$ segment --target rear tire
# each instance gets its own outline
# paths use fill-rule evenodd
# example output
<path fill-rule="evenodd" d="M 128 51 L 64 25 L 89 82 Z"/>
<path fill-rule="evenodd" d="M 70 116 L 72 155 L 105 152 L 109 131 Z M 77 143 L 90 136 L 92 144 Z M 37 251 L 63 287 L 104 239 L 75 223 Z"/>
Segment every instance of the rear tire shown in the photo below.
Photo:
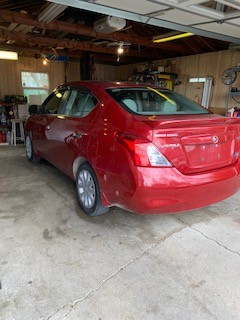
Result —
<path fill-rule="evenodd" d="M 31 162 L 39 162 L 40 160 L 40 158 L 36 156 L 34 150 L 31 138 L 28 132 L 26 135 L 25 142 L 25 146 L 27 159 Z"/>
<path fill-rule="evenodd" d="M 80 206 L 85 213 L 90 216 L 98 216 L 103 214 L 107 212 L 110 208 L 102 206 L 99 184 L 98 183 L 97 178 L 91 166 L 86 162 L 85 162 L 79 166 L 76 177 L 76 183 L 77 193 L 78 199 Z"/>

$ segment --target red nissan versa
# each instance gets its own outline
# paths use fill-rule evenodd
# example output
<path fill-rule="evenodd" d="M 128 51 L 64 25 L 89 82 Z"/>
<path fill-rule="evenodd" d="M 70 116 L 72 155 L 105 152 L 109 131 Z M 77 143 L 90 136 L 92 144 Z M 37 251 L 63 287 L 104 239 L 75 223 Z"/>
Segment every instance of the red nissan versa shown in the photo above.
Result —
<path fill-rule="evenodd" d="M 82 81 L 61 85 L 45 100 L 39 113 L 30 116 L 25 125 L 26 135 L 26 152 L 28 160 L 35 161 L 43 157 L 76 181 L 77 195 L 81 207 L 87 215 L 96 216 L 104 213 L 112 206 L 116 206 L 139 213 L 168 213 L 188 210 L 208 205 L 224 199 L 238 191 L 240 184 L 240 164 L 239 160 L 240 144 L 240 120 L 236 118 L 228 118 L 213 114 L 194 102 L 174 92 L 154 87 L 121 82 Z"/>

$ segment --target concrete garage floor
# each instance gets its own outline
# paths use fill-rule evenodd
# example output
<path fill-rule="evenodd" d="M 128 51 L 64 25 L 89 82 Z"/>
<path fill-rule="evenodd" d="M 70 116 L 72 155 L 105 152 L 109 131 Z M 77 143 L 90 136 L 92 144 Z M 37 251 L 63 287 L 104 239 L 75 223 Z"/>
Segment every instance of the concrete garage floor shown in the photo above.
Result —
<path fill-rule="evenodd" d="M 160 320 L 201 320 L 205 319 L 234 320 L 240 319 L 240 211 L 240 193 L 223 202 L 198 210 L 177 215 L 139 216 L 114 207 L 105 216 L 89 218 L 81 212 L 77 204 L 74 182 L 48 163 L 31 164 L 26 160 L 24 146 L 0 147 L 0 234 L 1 238 L 0 255 L 0 320 L 55 320 L 59 319 L 74 320 Z"/>

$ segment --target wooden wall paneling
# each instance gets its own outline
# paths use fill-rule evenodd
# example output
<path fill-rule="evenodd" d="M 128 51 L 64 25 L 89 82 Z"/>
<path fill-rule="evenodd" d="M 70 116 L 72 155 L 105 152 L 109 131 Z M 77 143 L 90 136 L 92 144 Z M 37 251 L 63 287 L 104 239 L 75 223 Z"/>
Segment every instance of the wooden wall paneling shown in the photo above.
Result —
<path fill-rule="evenodd" d="M 232 61 L 232 66 L 240 66 L 240 51 L 238 50 L 232 50 L 232 56 L 231 63 Z M 237 77 L 235 81 L 232 85 L 234 87 L 240 87 L 240 71 L 238 74 L 237 72 Z"/>
<path fill-rule="evenodd" d="M 189 79 L 190 73 L 191 72 L 187 73 L 186 72 L 187 59 L 186 59 L 178 58 L 180 59 L 176 59 L 176 63 L 174 67 L 174 73 L 178 74 L 178 76 L 177 80 L 182 82 L 181 83 L 181 84 L 176 87 L 175 86 L 175 91 L 183 95 L 186 95 L 186 83 L 187 83 Z"/>
<path fill-rule="evenodd" d="M 203 93 L 204 84 L 202 83 L 193 83 L 187 82 L 185 87 L 186 89 L 186 93 L 185 95 L 189 98 L 193 100 L 199 104 L 201 104 Z"/>
<path fill-rule="evenodd" d="M 21 71 L 44 72 L 49 73 L 49 93 L 53 90 L 58 86 L 66 81 L 80 81 L 80 62 L 67 62 L 67 68 L 65 62 L 56 61 L 45 66 L 42 62 L 42 59 L 37 59 L 25 57 L 20 57 L 18 61 L 0 60 L 0 98 L 2 98 L 6 95 L 19 95 L 23 94 L 22 90 L 21 75 Z M 98 80 L 110 80 L 116 81 L 116 67 L 107 65 L 100 64 L 96 64 L 96 76 Z"/>
<path fill-rule="evenodd" d="M 96 80 L 100 80 L 115 81 L 117 79 L 116 76 L 116 68 L 115 66 L 100 64 L 96 64 L 96 73 L 95 71 Z"/>
<path fill-rule="evenodd" d="M 214 84 L 212 93 L 212 97 L 210 105 L 210 108 L 215 108 L 226 109 L 226 101 L 227 93 L 230 88 L 222 83 L 222 75 L 224 71 L 229 68 L 233 67 L 239 63 L 240 59 L 240 53 L 233 50 L 226 50 L 226 51 L 210 53 L 198 55 L 199 60 L 193 61 L 184 58 L 177 59 L 177 61 L 181 64 L 177 64 L 177 68 L 175 71 L 181 77 L 183 73 L 188 73 L 190 74 L 189 70 L 193 70 L 189 65 L 190 63 L 197 64 L 195 71 L 190 75 L 195 76 L 212 76 L 214 79 Z M 181 63 L 185 59 L 184 67 Z M 221 109 L 219 113 L 224 113 Z M 178 87 L 175 88 L 178 90 Z M 186 81 L 185 84 L 186 87 Z"/>
<path fill-rule="evenodd" d="M 147 68 L 148 63 L 138 63 L 134 64 L 121 66 L 117 66 L 116 69 L 116 80 L 121 81 L 122 79 L 122 81 L 126 80 L 125 81 L 129 80 L 132 76 L 134 72 L 135 71 L 139 69 L 142 70 L 146 68 Z"/>
<path fill-rule="evenodd" d="M 66 67 L 66 81 L 69 82 L 76 81 L 80 81 L 81 79 L 80 62 L 76 62 L 75 61 L 71 62 L 67 62 Z"/>
<path fill-rule="evenodd" d="M 212 77 L 215 72 L 216 68 L 215 64 L 216 58 L 215 51 L 213 54 L 207 55 L 204 54 L 198 55 L 198 65 L 195 76 L 196 75 L 202 77 Z"/>
<path fill-rule="evenodd" d="M 50 86 L 50 88 L 49 86 L 50 92 L 60 85 L 61 83 L 62 85 L 65 81 L 65 76 L 64 78 L 65 73 L 65 69 L 64 62 L 56 61 L 55 63 L 51 64 L 49 64 L 49 68 L 48 70 Z"/>
<path fill-rule="evenodd" d="M 22 90 L 21 75 L 21 71 L 43 72 L 47 72 L 49 75 L 49 89 L 50 93 L 55 87 L 64 82 L 64 63 L 57 61 L 46 66 L 43 65 L 41 59 L 25 58 L 20 57 L 18 61 L 0 60 L 0 96 L 2 99 L 5 95 L 14 94 L 18 95 L 23 94 Z"/>
<path fill-rule="evenodd" d="M 210 108 L 221 108 L 225 109 L 226 107 L 226 99 L 228 90 L 228 86 L 224 85 L 222 81 L 222 75 L 225 69 L 230 68 L 231 66 L 231 62 L 229 58 L 231 54 L 230 50 L 229 52 L 222 51 L 215 55 L 215 59 L 214 64 L 215 67 L 213 75 L 214 79 L 213 93 L 211 101 Z"/>
<path fill-rule="evenodd" d="M 240 51 L 238 50 L 231 50 L 232 52 L 231 60 L 232 64 L 232 66 L 240 66 Z M 235 99 L 231 98 L 230 97 L 229 103 L 230 101 L 230 107 L 235 107 L 240 108 L 240 97 L 235 97 Z M 236 80 L 233 82 L 232 87 L 239 88 L 240 88 L 240 71 L 239 73 L 238 71 Z"/>
<path fill-rule="evenodd" d="M 175 91 L 186 95 L 186 87 L 190 76 L 211 76 L 215 79 L 210 107 L 225 109 L 227 93 L 230 88 L 222 83 L 222 75 L 225 70 L 240 64 L 240 51 L 236 50 L 225 50 L 225 51 L 202 54 L 165 60 L 159 60 L 154 62 L 155 67 L 160 66 L 165 66 L 172 62 L 172 72 L 179 74 L 177 79 L 183 83 L 175 87 Z M 41 59 L 37 59 L 25 57 L 20 57 L 18 61 L 14 61 L 0 60 L 0 99 L 9 94 L 22 94 L 21 75 L 20 71 L 26 71 L 45 72 L 49 73 L 50 86 L 49 90 L 51 91 L 65 80 L 65 63 L 57 61 L 55 63 L 44 66 Z M 148 63 L 142 63 L 115 67 L 110 65 L 96 64 L 96 79 L 101 80 L 128 80 L 134 69 L 147 67 Z M 68 62 L 66 70 L 66 81 L 76 81 L 80 80 L 80 62 Z M 237 78 L 233 85 L 235 87 L 240 87 L 240 72 Z M 230 106 L 233 107 L 239 104 L 230 98 Z"/>
<path fill-rule="evenodd" d="M 0 60 L 0 71 L 1 69 L 0 76 L 0 98 L 2 98 L 7 94 L 15 94 L 18 89 L 16 69 L 17 67 L 17 61 L 14 61 Z"/>
<path fill-rule="evenodd" d="M 188 85 L 189 77 L 205 77 L 212 76 L 214 79 L 214 84 L 212 92 L 212 96 L 210 104 L 210 108 L 216 108 L 213 110 L 220 110 L 219 113 L 225 113 L 223 111 L 226 107 L 226 101 L 227 93 L 229 90 L 229 86 L 222 84 L 222 75 L 225 70 L 240 64 L 240 51 L 236 50 L 224 50 L 226 51 L 208 53 L 191 56 L 176 58 L 172 59 L 172 72 L 178 74 L 177 80 L 182 82 L 181 84 L 175 87 L 175 91 L 186 96 Z M 117 75 L 121 75 L 121 78 L 125 77 L 126 80 L 128 77 L 129 69 L 133 66 L 121 66 L 117 68 Z M 164 66 L 167 64 L 171 63 L 171 59 L 167 60 L 159 60 L 154 62 L 155 65 Z M 240 87 L 240 72 L 237 78 L 233 85 L 235 87 Z M 230 99 L 230 106 L 233 107 L 239 104 L 232 99 Z M 190 92 L 191 97 L 193 93 Z"/>
<path fill-rule="evenodd" d="M 229 86 L 228 85 L 224 85 L 222 81 L 222 76 L 223 72 L 227 69 L 235 66 L 237 64 L 233 63 L 233 59 L 234 50 L 226 50 L 228 51 L 224 51 L 216 53 L 214 62 L 215 64 L 215 71 L 213 75 L 214 77 L 214 83 L 213 94 L 211 103 L 210 107 L 215 108 L 226 108 L 226 104 L 227 94 L 229 90 Z M 234 101 L 230 101 L 232 105 L 232 103 Z"/>
<path fill-rule="evenodd" d="M 129 72 L 128 67 L 130 66 L 123 66 L 119 67 L 116 67 L 116 80 L 120 81 L 121 80 L 128 80 L 129 74 Z"/>
<path fill-rule="evenodd" d="M 64 82 L 64 62 L 57 61 L 51 62 L 50 61 L 47 65 L 43 65 L 42 60 L 43 59 L 24 58 L 20 58 L 22 59 L 19 59 L 18 71 L 20 75 L 21 75 L 21 71 L 24 71 L 48 73 L 49 77 L 49 93 L 53 90 L 58 86 Z M 20 87 L 21 85 L 21 81 L 20 82 Z M 20 81 L 21 80 L 21 76 L 20 77 Z"/>

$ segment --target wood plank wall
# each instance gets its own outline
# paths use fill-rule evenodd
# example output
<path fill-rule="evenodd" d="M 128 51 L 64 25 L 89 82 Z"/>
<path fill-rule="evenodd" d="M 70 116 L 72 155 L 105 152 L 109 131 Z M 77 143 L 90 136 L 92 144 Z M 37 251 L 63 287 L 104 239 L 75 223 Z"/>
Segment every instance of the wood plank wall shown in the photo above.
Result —
<path fill-rule="evenodd" d="M 152 65 L 156 68 L 159 66 L 170 67 L 171 71 L 178 74 L 178 80 L 183 83 L 175 87 L 175 91 L 185 95 L 188 82 L 189 77 L 207 77 L 212 76 L 214 79 L 214 85 L 210 108 L 218 108 L 223 113 L 226 106 L 226 98 L 229 87 L 223 84 L 221 79 L 223 71 L 240 64 L 240 51 L 234 50 L 225 50 L 227 51 L 216 52 L 178 58 L 154 61 Z M 0 99 L 5 95 L 16 94 L 22 94 L 21 75 L 21 71 L 26 71 L 45 72 L 49 73 L 50 86 L 49 91 L 51 91 L 60 84 L 66 81 L 77 81 L 81 79 L 80 70 L 80 62 L 56 62 L 47 66 L 43 66 L 41 59 L 36 59 L 24 57 L 20 57 L 18 61 L 14 61 L 0 60 Z M 147 67 L 147 63 L 114 67 L 110 65 L 96 64 L 96 69 L 95 78 L 98 80 L 128 80 L 129 76 L 133 73 L 133 70 L 139 67 Z M 233 85 L 235 87 L 240 87 L 240 72 L 237 78 Z M 231 99 L 230 104 L 231 107 L 240 106 L 240 104 Z"/>
<path fill-rule="evenodd" d="M 79 81 L 81 78 L 80 62 L 71 61 L 73 62 L 69 62 L 66 64 L 66 68 L 65 81 L 68 82 L 75 81 Z"/>
<path fill-rule="evenodd" d="M 210 102 L 210 108 L 219 108 L 226 109 L 226 101 L 227 93 L 230 87 L 222 83 L 222 76 L 223 72 L 227 69 L 235 66 L 240 63 L 240 52 L 233 50 L 229 50 L 225 51 L 217 52 L 205 54 L 176 59 L 176 63 L 173 69 L 179 75 L 178 79 L 184 83 L 176 87 L 176 91 L 185 95 L 186 91 L 186 85 L 190 76 L 197 77 L 213 77 L 214 83 L 212 94 L 212 98 Z M 240 86 L 240 73 L 237 79 L 232 86 L 236 87 Z M 239 105 L 235 101 L 231 99 L 230 104 L 232 106 Z M 183 81 L 181 79 L 182 76 Z"/>
<path fill-rule="evenodd" d="M 80 62 L 68 62 L 66 63 L 58 61 L 51 63 L 46 66 L 42 65 L 42 59 L 37 59 L 25 57 L 20 57 L 18 61 L 0 60 L 0 98 L 4 98 L 5 95 L 22 95 L 21 71 L 43 72 L 47 72 L 49 75 L 49 80 L 50 84 L 49 93 L 55 88 L 66 81 L 70 82 L 73 81 L 77 81 L 81 80 Z M 96 79 L 103 80 L 116 80 L 116 67 L 102 64 L 96 64 Z"/>
<path fill-rule="evenodd" d="M 210 108 L 217 108 L 218 113 L 223 113 L 226 106 L 226 98 L 229 87 L 223 84 L 221 79 L 224 71 L 225 70 L 240 64 L 240 51 L 234 50 L 225 50 L 227 51 L 216 52 L 183 57 L 156 61 L 152 63 L 156 67 L 161 66 L 165 67 L 167 66 L 171 67 L 171 71 L 178 74 L 178 80 L 182 82 L 180 85 L 175 87 L 175 91 L 185 95 L 186 91 L 186 86 L 189 80 L 189 77 L 214 77 L 214 84 L 210 106 Z M 127 80 L 134 68 L 141 66 L 141 64 L 134 64 L 136 65 L 121 66 L 117 68 L 117 79 L 125 79 Z M 239 72 L 237 79 L 233 84 L 234 87 L 240 87 L 240 74 Z M 230 103 L 230 107 L 239 106 L 240 108 L 240 104 L 231 99 Z"/>
<path fill-rule="evenodd" d="M 47 72 L 49 74 L 50 90 L 51 91 L 60 84 L 64 82 L 65 72 L 64 62 L 59 62 L 57 61 L 46 66 L 43 65 L 41 59 L 23 58 L 19 58 L 19 61 L 0 60 L 0 98 L 2 98 L 6 95 L 19 95 L 23 94 L 22 88 L 21 77 L 21 71 L 43 72 Z"/>
<path fill-rule="evenodd" d="M 116 79 L 116 69 L 117 67 L 109 65 L 100 64 L 96 64 L 96 70 L 95 79 L 98 80 L 104 80 L 115 81 Z"/>

